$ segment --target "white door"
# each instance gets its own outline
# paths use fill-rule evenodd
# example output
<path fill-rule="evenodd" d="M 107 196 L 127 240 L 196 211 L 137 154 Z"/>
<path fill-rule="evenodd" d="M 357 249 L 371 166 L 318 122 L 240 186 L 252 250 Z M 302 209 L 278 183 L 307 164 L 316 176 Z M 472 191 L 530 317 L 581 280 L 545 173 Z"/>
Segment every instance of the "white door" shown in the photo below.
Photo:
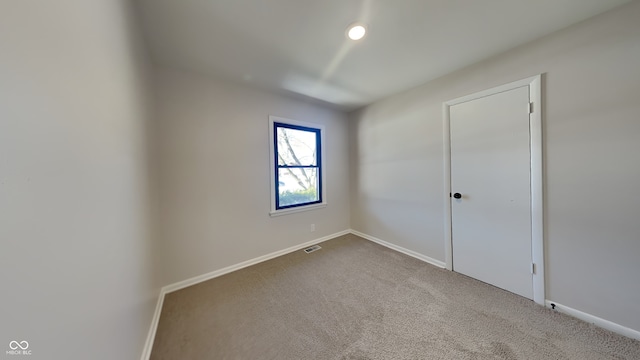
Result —
<path fill-rule="evenodd" d="M 517 88 L 450 106 L 451 192 L 451 209 L 453 270 L 533 300 L 531 197 L 529 111 L 529 85 Z"/>

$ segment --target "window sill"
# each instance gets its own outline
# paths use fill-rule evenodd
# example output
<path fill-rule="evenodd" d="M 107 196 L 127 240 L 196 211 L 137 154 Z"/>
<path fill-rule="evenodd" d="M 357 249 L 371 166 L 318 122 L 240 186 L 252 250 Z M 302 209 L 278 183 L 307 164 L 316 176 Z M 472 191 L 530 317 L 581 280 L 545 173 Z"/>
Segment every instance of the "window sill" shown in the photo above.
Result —
<path fill-rule="evenodd" d="M 280 216 L 295 213 L 307 211 L 314 210 L 321 208 L 324 208 L 328 205 L 325 203 L 319 203 L 321 204 L 316 204 L 300 207 L 286 209 L 280 210 L 274 210 L 270 211 L 269 215 L 272 217 Z"/>

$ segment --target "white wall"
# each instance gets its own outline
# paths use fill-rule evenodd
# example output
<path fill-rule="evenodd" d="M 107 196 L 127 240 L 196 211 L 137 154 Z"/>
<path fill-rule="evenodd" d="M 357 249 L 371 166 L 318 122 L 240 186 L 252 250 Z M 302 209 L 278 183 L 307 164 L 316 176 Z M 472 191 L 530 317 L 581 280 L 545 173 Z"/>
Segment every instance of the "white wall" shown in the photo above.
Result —
<path fill-rule="evenodd" d="M 155 75 L 161 166 L 161 207 L 160 224 L 165 285 L 184 280 L 315 239 L 348 229 L 349 225 L 347 121 L 345 114 L 302 101 L 251 89 L 245 86 L 214 80 L 206 76 L 158 68 Z M 270 186 L 268 119 L 269 115 L 322 124 L 326 126 L 326 194 L 328 204 L 326 208 L 274 217 L 270 217 Z M 310 224 L 315 224 L 316 232 L 310 232 Z"/>
<path fill-rule="evenodd" d="M 148 97 L 145 87 L 145 59 L 132 23 L 128 1 L 103 0 L 85 1 L 1 1 L 0 6 L 0 353 L 4 357 L 11 340 L 29 341 L 32 359 L 134 359 L 140 356 L 161 282 L 155 278 L 150 209 L 153 189 L 149 174 L 151 163 L 147 154 Z"/>
<path fill-rule="evenodd" d="M 634 2 L 529 44 L 401 94 L 387 98 L 350 115 L 351 193 L 351 220 L 354 229 L 437 259 L 444 261 L 443 198 L 442 103 L 451 99 L 544 72 L 544 123 L 547 298 L 565 305 L 640 331 L 640 288 L 637 277 L 640 272 L 640 193 L 635 190 L 640 182 L 640 29 L 640 2 Z"/>

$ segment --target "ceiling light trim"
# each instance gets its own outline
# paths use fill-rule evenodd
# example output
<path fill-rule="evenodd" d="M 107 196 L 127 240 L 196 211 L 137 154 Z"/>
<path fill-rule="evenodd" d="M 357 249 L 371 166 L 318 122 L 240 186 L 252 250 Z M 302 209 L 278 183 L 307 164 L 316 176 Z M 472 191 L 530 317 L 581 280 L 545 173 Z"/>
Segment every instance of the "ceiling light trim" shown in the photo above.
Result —
<path fill-rule="evenodd" d="M 346 37 L 351 40 L 356 41 L 362 40 L 367 34 L 368 30 L 368 26 L 365 24 L 361 22 L 355 22 L 350 24 L 347 28 L 345 32 Z"/>

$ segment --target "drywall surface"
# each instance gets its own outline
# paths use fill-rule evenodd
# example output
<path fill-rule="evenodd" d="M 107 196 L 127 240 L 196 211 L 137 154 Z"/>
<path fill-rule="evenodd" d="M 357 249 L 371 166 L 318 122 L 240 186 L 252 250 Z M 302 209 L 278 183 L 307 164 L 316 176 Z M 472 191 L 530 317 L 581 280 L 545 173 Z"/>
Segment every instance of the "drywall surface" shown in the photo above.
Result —
<path fill-rule="evenodd" d="M 351 198 L 352 228 L 444 262 L 443 151 L 442 105 L 445 101 L 520 79 L 543 73 L 543 119 L 545 207 L 546 297 L 565 305 L 640 331 L 640 288 L 637 284 L 637 276 L 640 272 L 640 220 L 640 194 L 634 190 L 640 182 L 640 119 L 640 3 L 634 2 L 493 58 L 401 94 L 391 97 L 350 114 Z"/>
<path fill-rule="evenodd" d="M 160 182 L 160 223 L 165 285 L 184 280 L 347 229 L 349 223 L 347 121 L 343 113 L 301 101 L 248 88 L 244 86 L 210 79 L 206 76 L 161 68 L 156 71 L 157 109 L 159 130 Z M 270 217 L 269 115 L 325 125 L 326 207 L 309 211 Z M 315 232 L 310 231 L 310 224 L 315 224 Z"/>
<path fill-rule="evenodd" d="M 88 1 L 57 0 L 52 2 L 4 1 L 0 3 L 0 165 L 0 346 L 0 358 L 59 359 L 135 359 L 140 357 L 159 291 L 159 279 L 154 278 L 151 207 L 153 186 L 150 182 L 147 133 L 150 97 L 147 92 L 145 56 L 132 23 L 129 1 L 100 0 Z M 9 355 L 11 341 L 18 341 L 31 355 Z"/>

